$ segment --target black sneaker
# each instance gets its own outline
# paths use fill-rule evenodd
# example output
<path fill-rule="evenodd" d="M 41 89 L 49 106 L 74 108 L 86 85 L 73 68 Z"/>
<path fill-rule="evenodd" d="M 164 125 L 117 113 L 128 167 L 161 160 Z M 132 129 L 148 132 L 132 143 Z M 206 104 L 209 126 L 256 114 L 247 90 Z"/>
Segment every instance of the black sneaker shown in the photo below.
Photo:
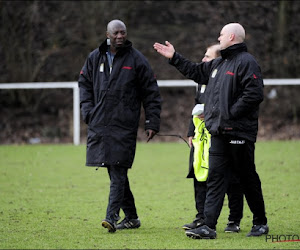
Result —
<path fill-rule="evenodd" d="M 105 228 L 107 228 L 109 233 L 114 233 L 116 231 L 116 227 L 114 223 L 112 223 L 105 219 L 105 220 L 102 221 L 102 226 Z"/>
<path fill-rule="evenodd" d="M 227 233 L 237 233 L 241 230 L 240 229 L 239 223 L 235 223 L 234 221 L 229 221 L 227 225 L 227 226 L 224 231 Z"/>
<path fill-rule="evenodd" d="M 194 229 L 203 225 L 204 224 L 204 220 L 202 219 L 195 219 L 192 223 L 186 224 L 181 227 L 185 230 L 189 230 Z"/>
<path fill-rule="evenodd" d="M 135 219 L 128 219 L 126 218 L 123 220 L 118 224 L 117 223 L 116 229 L 130 229 L 139 228 L 141 226 L 141 222 L 140 222 L 139 218 Z"/>
<path fill-rule="evenodd" d="M 214 230 L 210 228 L 206 225 L 203 225 L 195 229 L 189 230 L 188 230 L 185 232 L 188 238 L 189 237 L 195 239 L 215 239 L 217 235 L 215 230 Z"/>
<path fill-rule="evenodd" d="M 269 230 L 269 228 L 267 224 L 265 225 L 254 225 L 251 230 L 247 235 L 247 237 L 258 236 L 260 236 L 264 234 L 268 234 Z"/>

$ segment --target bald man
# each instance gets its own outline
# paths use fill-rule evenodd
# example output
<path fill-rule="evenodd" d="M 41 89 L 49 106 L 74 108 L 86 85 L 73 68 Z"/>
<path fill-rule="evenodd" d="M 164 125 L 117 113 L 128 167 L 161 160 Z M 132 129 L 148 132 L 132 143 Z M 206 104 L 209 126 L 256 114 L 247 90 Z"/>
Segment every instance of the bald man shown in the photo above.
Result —
<path fill-rule="evenodd" d="M 204 218 L 204 207 L 207 189 L 207 176 L 203 177 L 203 172 L 200 170 L 206 167 L 205 156 L 208 151 L 205 147 L 210 145 L 210 138 L 203 122 L 204 117 L 203 112 L 201 115 L 196 117 L 192 116 L 190 122 L 187 136 L 191 150 L 190 151 L 189 170 L 187 178 L 193 178 L 195 205 L 197 212 L 194 220 L 190 223 L 183 225 L 183 229 L 188 230 L 196 228 L 203 224 Z M 238 179 L 234 176 L 230 181 L 227 192 L 228 200 L 228 204 L 230 211 L 227 225 L 224 231 L 228 233 L 238 233 L 240 230 L 240 222 L 243 216 L 243 193 Z M 213 44 L 208 46 L 201 62 L 208 62 L 220 56 L 220 44 Z M 196 105 L 205 103 L 205 89 L 206 85 L 199 85 L 195 100 Z M 199 147 L 201 143 L 203 143 L 203 147 Z M 199 161 L 199 155 L 201 155 L 200 159 L 205 159 Z M 203 120 L 200 124 L 198 119 Z M 196 129 L 194 123 L 194 122 L 196 122 Z M 204 138 L 208 138 L 205 141 Z"/>
<path fill-rule="evenodd" d="M 143 106 L 145 113 L 145 130 L 148 142 L 159 131 L 160 123 L 161 100 L 156 78 L 146 58 L 139 51 L 135 49 L 127 38 L 127 32 L 126 25 L 120 20 L 112 20 L 107 24 L 106 38 L 99 47 L 91 52 L 87 58 L 79 76 L 80 98 L 80 105 L 83 119 L 88 126 L 86 157 L 86 166 L 101 167 L 106 168 L 110 179 L 110 185 L 109 200 L 106 212 L 106 217 L 102 222 L 102 226 L 112 233 L 119 229 L 139 228 L 141 224 L 138 216 L 134 198 L 129 185 L 128 171 L 132 166 L 135 157 L 137 133 L 140 118 L 141 106 Z M 125 218 L 118 224 L 120 208 L 124 211 Z"/>
<path fill-rule="evenodd" d="M 206 84 L 206 90 L 204 114 L 206 127 L 211 135 L 211 147 L 209 153 L 209 170 L 207 182 L 207 194 L 204 209 L 204 224 L 197 228 L 186 231 L 186 236 L 197 239 L 213 239 L 217 237 L 216 230 L 217 221 L 221 211 L 224 198 L 232 173 L 236 172 L 243 189 L 247 202 L 253 215 L 253 226 L 247 236 L 260 236 L 268 233 L 269 229 L 267 223 L 265 208 L 260 179 L 256 171 L 254 159 L 255 143 L 257 138 L 259 105 L 263 100 L 263 81 L 260 67 L 253 56 L 247 52 L 247 47 L 245 43 L 245 29 L 238 23 L 229 23 L 222 28 L 218 39 L 221 50 L 221 57 L 206 63 L 193 63 L 175 51 L 174 46 L 167 41 L 163 44 L 157 43 L 153 45 L 157 52 L 169 59 L 169 63 L 174 66 L 185 76 L 201 85 Z"/>

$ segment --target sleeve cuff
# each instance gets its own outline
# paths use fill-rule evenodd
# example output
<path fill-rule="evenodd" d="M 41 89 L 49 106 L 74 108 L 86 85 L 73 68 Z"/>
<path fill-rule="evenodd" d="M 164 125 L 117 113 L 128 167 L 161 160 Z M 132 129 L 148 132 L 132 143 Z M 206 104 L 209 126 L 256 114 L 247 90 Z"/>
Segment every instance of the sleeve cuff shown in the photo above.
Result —
<path fill-rule="evenodd" d="M 173 65 L 177 65 L 179 63 L 180 57 L 179 59 L 179 55 L 176 51 L 171 59 L 169 59 L 169 64 Z"/>

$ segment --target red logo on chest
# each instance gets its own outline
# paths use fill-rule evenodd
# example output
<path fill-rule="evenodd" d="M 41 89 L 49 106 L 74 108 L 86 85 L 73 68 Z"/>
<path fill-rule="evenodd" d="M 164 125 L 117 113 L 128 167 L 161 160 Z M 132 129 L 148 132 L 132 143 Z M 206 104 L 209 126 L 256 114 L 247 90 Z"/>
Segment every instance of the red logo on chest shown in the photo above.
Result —
<path fill-rule="evenodd" d="M 133 68 L 129 66 L 123 66 L 122 69 L 126 69 L 131 70 Z"/>
<path fill-rule="evenodd" d="M 233 77 L 234 73 L 233 72 L 227 71 L 226 74 L 228 75 L 232 75 Z"/>

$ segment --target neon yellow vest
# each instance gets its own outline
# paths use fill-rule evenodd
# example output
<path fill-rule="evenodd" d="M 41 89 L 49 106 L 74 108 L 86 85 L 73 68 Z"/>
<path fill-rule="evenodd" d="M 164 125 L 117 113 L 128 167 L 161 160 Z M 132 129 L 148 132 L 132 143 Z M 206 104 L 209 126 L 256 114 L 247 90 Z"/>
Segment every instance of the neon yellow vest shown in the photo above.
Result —
<path fill-rule="evenodd" d="M 210 146 L 211 136 L 207 129 L 206 129 L 204 121 L 200 119 L 196 116 L 193 117 L 193 122 L 195 126 L 195 135 L 192 141 L 194 148 L 194 162 L 193 160 L 194 173 L 196 178 L 199 182 L 203 182 L 207 180 L 208 175 L 209 163 L 209 150 Z"/>

